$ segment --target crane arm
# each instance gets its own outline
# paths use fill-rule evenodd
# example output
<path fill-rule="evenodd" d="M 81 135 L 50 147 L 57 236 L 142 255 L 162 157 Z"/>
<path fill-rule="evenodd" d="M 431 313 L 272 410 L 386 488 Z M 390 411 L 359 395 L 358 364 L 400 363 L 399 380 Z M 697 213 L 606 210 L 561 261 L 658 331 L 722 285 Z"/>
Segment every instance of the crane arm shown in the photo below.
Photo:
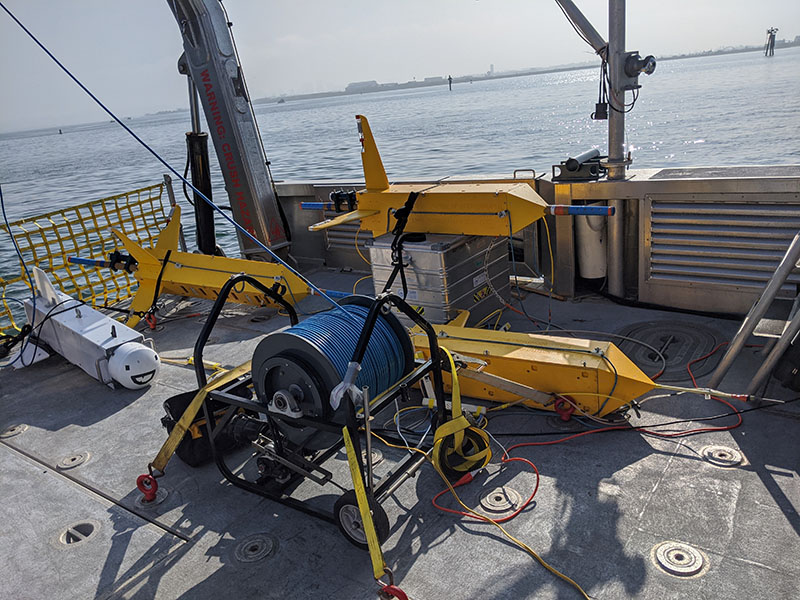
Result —
<path fill-rule="evenodd" d="M 188 73 L 196 86 L 219 162 L 235 220 L 251 234 L 274 250 L 289 246 L 289 240 L 285 223 L 269 172 L 251 102 L 249 98 L 227 18 L 219 0 L 167 0 L 180 28 Z M 246 237 L 240 236 L 238 241 L 244 256 L 260 254 L 264 251 Z"/>

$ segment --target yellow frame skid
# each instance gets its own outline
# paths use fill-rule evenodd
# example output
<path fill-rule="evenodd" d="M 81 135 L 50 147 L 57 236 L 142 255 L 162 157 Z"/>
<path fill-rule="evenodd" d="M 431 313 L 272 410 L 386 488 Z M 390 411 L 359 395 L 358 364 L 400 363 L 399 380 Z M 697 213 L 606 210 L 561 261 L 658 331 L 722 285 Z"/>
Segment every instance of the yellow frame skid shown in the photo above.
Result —
<path fill-rule="evenodd" d="M 112 230 L 128 252 L 139 264 L 134 274 L 140 285 L 130 307 L 131 314 L 126 324 L 133 327 L 141 319 L 136 313 L 146 312 L 151 306 L 156 296 L 166 293 L 182 296 L 216 299 L 220 289 L 233 275 L 244 273 L 262 281 L 269 288 L 277 281 L 292 291 L 286 298 L 294 304 L 312 292 L 304 281 L 280 264 L 183 252 L 177 251 L 180 223 L 180 209 L 177 205 L 168 224 L 160 233 L 154 248 L 146 249 L 118 230 Z M 246 283 L 240 288 L 232 290 L 228 299 L 236 303 L 260 306 L 274 305 L 272 301 L 260 291 Z"/>
<path fill-rule="evenodd" d="M 518 231 L 544 216 L 547 204 L 535 190 L 535 181 L 518 179 L 485 180 L 478 182 L 459 182 L 441 181 L 431 184 L 389 184 L 367 117 L 357 115 L 362 146 L 362 161 L 367 188 L 358 192 L 358 210 L 336 218 L 310 226 L 309 230 L 318 231 L 360 218 L 362 229 L 370 231 L 377 237 L 393 228 L 392 212 L 402 207 L 412 192 L 420 194 L 405 228 L 405 232 L 499 236 L 505 236 Z"/>
<path fill-rule="evenodd" d="M 589 414 L 603 416 L 615 411 L 654 388 L 654 382 L 611 342 L 478 329 L 449 324 L 433 326 L 437 332 L 440 346 L 459 355 L 475 359 L 477 363 L 485 362 L 485 366 L 478 367 L 481 371 L 527 387 L 531 390 L 570 397 L 581 410 Z M 468 377 L 469 370 L 461 369 L 459 381 L 463 395 L 500 403 L 520 402 L 533 407 L 555 410 L 553 403 L 539 402 Z M 410 333 L 416 350 L 429 358 L 427 336 L 415 327 Z M 447 386 L 451 378 L 445 374 Z"/>

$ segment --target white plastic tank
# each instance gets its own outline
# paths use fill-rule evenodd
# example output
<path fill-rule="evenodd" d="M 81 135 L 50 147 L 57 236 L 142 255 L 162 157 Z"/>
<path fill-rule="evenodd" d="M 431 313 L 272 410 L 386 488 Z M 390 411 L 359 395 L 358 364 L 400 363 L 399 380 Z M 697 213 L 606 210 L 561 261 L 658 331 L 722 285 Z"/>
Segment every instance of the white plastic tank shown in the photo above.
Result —
<path fill-rule="evenodd" d="M 606 224 L 607 218 L 604 216 L 590 215 L 574 217 L 575 230 L 579 272 L 580 276 L 587 279 L 597 279 L 605 277 L 607 272 L 607 262 L 606 253 L 607 243 Z"/>

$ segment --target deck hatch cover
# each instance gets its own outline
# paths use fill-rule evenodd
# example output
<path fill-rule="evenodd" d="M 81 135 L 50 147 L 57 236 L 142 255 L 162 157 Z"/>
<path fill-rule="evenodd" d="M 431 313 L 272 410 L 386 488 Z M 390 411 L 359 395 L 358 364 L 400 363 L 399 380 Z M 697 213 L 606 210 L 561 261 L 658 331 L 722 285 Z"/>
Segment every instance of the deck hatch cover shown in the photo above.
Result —
<path fill-rule="evenodd" d="M 659 377 L 659 381 L 673 383 L 689 381 L 690 377 L 686 367 L 687 363 L 708 354 L 724 336 L 698 323 L 688 323 L 675 320 L 659 320 L 635 323 L 620 330 L 618 334 L 644 342 L 662 353 L 666 361 L 664 373 Z M 623 339 L 617 344 L 618 348 L 628 356 L 638 367 L 651 376 L 658 372 L 664 366 L 658 355 L 649 348 Z M 708 374 L 715 369 L 721 357 L 721 352 L 691 366 L 696 379 Z"/>
<path fill-rule="evenodd" d="M 693 577 L 703 575 L 708 568 L 708 561 L 701 551 L 687 544 L 671 541 L 666 541 L 653 548 L 651 558 L 662 570 L 672 575 L 680 577 Z"/>

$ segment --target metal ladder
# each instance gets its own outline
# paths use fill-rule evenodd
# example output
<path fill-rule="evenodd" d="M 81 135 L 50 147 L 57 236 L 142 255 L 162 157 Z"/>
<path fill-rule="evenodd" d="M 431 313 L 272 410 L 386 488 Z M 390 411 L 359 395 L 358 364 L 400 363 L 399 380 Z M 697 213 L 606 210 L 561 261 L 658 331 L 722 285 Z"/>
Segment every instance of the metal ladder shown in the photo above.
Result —
<path fill-rule="evenodd" d="M 776 270 L 770 279 L 760 297 L 751 308 L 711 377 L 708 386 L 716 389 L 741 351 L 750 335 L 754 333 L 782 287 L 800 259 L 800 231 L 794 237 Z M 790 317 L 771 349 L 767 348 L 765 359 L 751 381 L 746 393 L 753 396 L 772 371 L 778 361 L 800 331 L 800 312 L 796 298 Z"/>

